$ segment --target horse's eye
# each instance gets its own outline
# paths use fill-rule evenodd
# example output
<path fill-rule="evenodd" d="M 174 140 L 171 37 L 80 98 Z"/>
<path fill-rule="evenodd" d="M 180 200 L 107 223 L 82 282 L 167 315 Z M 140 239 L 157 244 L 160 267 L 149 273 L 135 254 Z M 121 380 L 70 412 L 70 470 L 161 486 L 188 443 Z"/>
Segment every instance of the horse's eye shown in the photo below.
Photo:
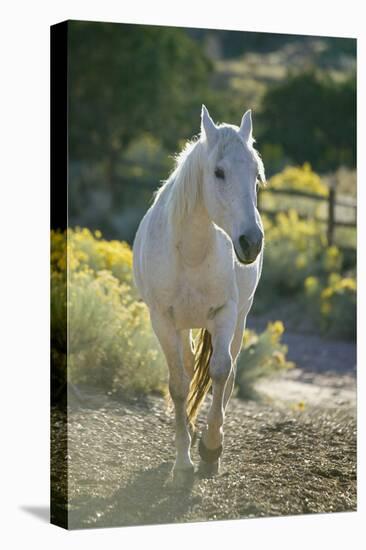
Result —
<path fill-rule="evenodd" d="M 259 189 L 259 184 L 257 181 L 256 186 L 256 192 L 258 195 Z"/>
<path fill-rule="evenodd" d="M 221 168 L 216 168 L 215 172 L 215 176 L 219 179 L 220 179 L 224 180 L 225 178 L 225 174 L 223 169 Z"/>

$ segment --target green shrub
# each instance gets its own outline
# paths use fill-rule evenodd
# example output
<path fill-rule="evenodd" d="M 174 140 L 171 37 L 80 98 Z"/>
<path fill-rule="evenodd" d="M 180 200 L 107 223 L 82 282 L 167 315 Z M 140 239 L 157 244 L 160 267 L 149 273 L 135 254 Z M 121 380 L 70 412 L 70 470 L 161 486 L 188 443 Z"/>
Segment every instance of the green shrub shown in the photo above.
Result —
<path fill-rule="evenodd" d="M 287 213 L 279 213 L 273 222 L 264 216 L 265 234 L 265 241 L 264 264 L 260 289 L 255 300 L 265 300 L 265 305 L 275 302 L 277 297 L 290 296 L 303 291 L 305 280 L 308 276 L 325 274 L 341 269 L 342 261 L 342 254 L 336 246 L 327 247 L 325 234 L 318 223 L 310 219 L 304 220 L 300 219 L 298 214 L 295 210 L 291 210 Z"/>
<path fill-rule="evenodd" d="M 313 317 L 317 319 L 321 329 L 329 335 L 350 338 L 355 338 L 356 330 L 356 281 L 354 277 L 342 277 L 337 273 L 331 273 L 328 278 L 325 284 L 318 277 L 308 277 L 305 281 L 305 289 L 307 300 L 307 307 Z"/>
<path fill-rule="evenodd" d="M 167 373 L 163 356 L 155 336 L 152 331 L 147 308 L 142 302 L 138 302 L 132 284 L 132 252 L 127 244 L 114 241 L 109 242 L 102 239 L 100 234 L 93 236 L 90 231 L 77 229 L 67 231 L 67 248 L 64 244 L 65 239 L 61 233 L 52 233 L 52 251 L 51 255 L 52 271 L 52 338 L 56 345 L 53 352 L 53 364 L 54 376 L 60 378 L 66 366 L 66 353 L 68 358 L 68 380 L 73 383 L 83 383 L 97 386 L 126 395 L 156 391 L 160 392 L 164 391 Z M 65 272 L 68 272 L 68 290 L 67 303 L 65 297 Z M 68 310 L 68 349 L 66 345 L 66 306 Z"/>
<path fill-rule="evenodd" d="M 132 252 L 130 246 L 125 242 L 114 240 L 108 241 L 101 238 L 101 232 L 97 230 L 93 234 L 89 229 L 76 227 L 63 233 L 53 231 L 51 234 L 51 271 L 63 273 L 68 269 L 70 274 L 85 270 L 91 270 L 95 273 L 102 270 L 108 270 L 122 283 L 132 284 Z"/>
<path fill-rule="evenodd" d="M 301 166 L 289 166 L 279 173 L 271 177 L 268 183 L 271 188 L 280 189 L 291 189 L 324 196 L 328 196 L 328 188 L 319 175 L 312 170 L 309 163 L 305 163 Z"/>
<path fill-rule="evenodd" d="M 236 382 L 238 390 L 238 396 L 244 399 L 249 399 L 256 396 L 254 385 L 257 380 L 261 378 L 274 375 L 293 367 L 294 364 L 286 360 L 287 346 L 281 343 L 281 338 L 285 328 L 280 320 L 272 323 L 268 323 L 266 330 L 259 335 L 250 330 L 245 330 L 243 341 L 243 347 L 237 363 L 237 375 Z"/>
<path fill-rule="evenodd" d="M 318 223 L 310 219 L 302 220 L 294 209 L 286 213 L 278 214 L 273 222 L 264 216 L 266 242 L 264 260 L 264 266 L 259 288 L 254 301 L 254 312 L 260 313 L 266 309 L 288 302 L 292 308 L 296 307 L 302 318 L 305 313 L 325 335 L 351 338 L 355 337 L 356 286 L 354 278 L 342 275 L 344 268 L 343 253 L 335 246 L 327 246 L 324 232 Z"/>

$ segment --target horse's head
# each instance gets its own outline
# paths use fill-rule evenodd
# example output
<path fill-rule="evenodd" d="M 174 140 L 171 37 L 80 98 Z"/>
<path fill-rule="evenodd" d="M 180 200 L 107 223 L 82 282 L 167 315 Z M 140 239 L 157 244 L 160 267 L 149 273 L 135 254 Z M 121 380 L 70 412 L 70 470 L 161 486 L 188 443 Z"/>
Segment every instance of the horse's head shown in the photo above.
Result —
<path fill-rule="evenodd" d="M 255 261 L 263 246 L 263 226 L 257 208 L 257 198 L 258 180 L 264 180 L 264 171 L 262 162 L 258 154 L 253 147 L 251 111 L 247 111 L 243 116 L 240 127 L 226 124 L 216 126 L 212 120 L 205 106 L 202 106 L 201 123 L 201 140 L 205 147 L 206 156 L 203 164 L 203 198 L 209 215 L 213 222 L 224 230 L 231 237 L 237 258 L 242 263 L 250 264 Z"/>

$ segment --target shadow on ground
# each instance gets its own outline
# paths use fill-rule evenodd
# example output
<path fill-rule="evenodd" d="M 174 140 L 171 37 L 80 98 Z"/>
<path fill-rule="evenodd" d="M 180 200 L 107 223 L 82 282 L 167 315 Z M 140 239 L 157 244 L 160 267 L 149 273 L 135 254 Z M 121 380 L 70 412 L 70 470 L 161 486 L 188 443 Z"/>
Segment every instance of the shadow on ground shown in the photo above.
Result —
<path fill-rule="evenodd" d="M 189 488 L 177 490 L 172 484 L 171 475 L 172 463 L 164 463 L 156 467 L 140 472 L 125 486 L 119 489 L 109 498 L 94 498 L 73 503 L 74 509 L 71 520 L 70 528 L 127 526 L 179 522 L 190 509 L 201 503 L 201 498 L 194 496 Z"/>
<path fill-rule="evenodd" d="M 333 406 L 315 406 L 306 404 L 302 407 L 274 406 L 266 402 L 245 402 L 235 398 L 231 399 L 226 420 L 226 438 L 221 474 L 212 479 L 195 479 L 191 490 L 178 490 L 172 484 L 171 473 L 174 455 L 174 426 L 163 399 L 155 396 L 147 407 L 106 398 L 104 404 L 93 408 L 78 407 L 69 409 L 67 428 L 63 412 L 53 409 L 52 414 L 54 430 L 52 471 L 53 489 L 53 517 L 61 523 L 68 520 L 70 529 L 207 521 L 212 520 L 348 511 L 356 510 L 356 422 L 354 401 L 339 406 L 332 398 Z M 206 403 L 197 427 L 201 430 L 207 413 Z M 199 459 L 195 446 L 191 456 L 196 465 Z M 67 456 L 63 443 L 68 438 Z"/>

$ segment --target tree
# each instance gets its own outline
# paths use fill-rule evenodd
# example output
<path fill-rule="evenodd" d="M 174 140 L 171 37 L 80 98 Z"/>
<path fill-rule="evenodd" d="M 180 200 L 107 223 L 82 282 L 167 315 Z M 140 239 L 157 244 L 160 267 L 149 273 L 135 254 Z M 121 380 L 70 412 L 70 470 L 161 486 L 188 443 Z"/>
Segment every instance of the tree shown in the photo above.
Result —
<path fill-rule="evenodd" d="M 170 149 L 174 149 L 181 135 L 189 136 L 197 126 L 202 93 L 206 87 L 212 64 L 203 55 L 199 47 L 182 29 L 139 25 L 83 22 L 69 22 L 69 91 L 70 125 L 70 159 L 77 160 L 107 161 L 112 175 L 114 162 L 133 139 L 146 132 L 152 133 Z"/>
<path fill-rule="evenodd" d="M 328 77 L 321 77 L 314 72 L 306 72 L 298 75 L 290 76 L 286 82 L 270 88 L 263 98 L 263 110 L 261 115 L 262 129 L 261 142 L 280 145 L 287 156 L 297 163 L 310 162 L 314 168 L 320 171 L 335 169 L 341 165 L 355 167 L 356 161 L 356 85 L 354 76 L 341 83 L 335 81 Z"/>

